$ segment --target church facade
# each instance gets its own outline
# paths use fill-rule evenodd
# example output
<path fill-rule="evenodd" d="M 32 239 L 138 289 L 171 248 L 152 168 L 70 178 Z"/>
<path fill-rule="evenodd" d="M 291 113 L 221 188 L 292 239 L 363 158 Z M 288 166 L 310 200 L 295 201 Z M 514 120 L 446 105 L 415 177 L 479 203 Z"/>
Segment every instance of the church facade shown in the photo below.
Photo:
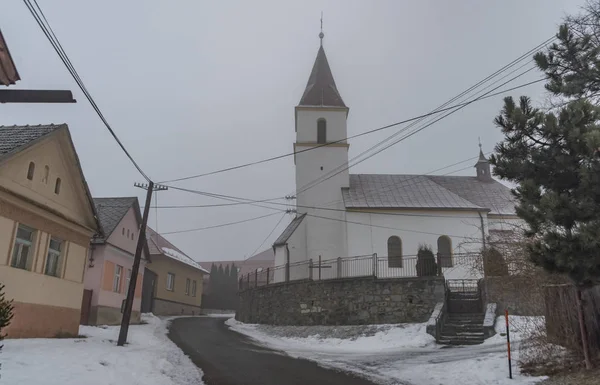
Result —
<path fill-rule="evenodd" d="M 387 277 L 395 277 L 415 275 L 416 255 L 420 245 L 428 245 L 436 255 L 446 257 L 443 262 L 444 274 L 453 278 L 472 278 L 473 273 L 466 268 L 460 268 L 462 256 L 479 253 L 491 234 L 509 230 L 518 221 L 510 189 L 492 178 L 489 163 L 481 150 L 473 176 L 350 174 L 348 165 L 347 119 L 349 111 L 336 86 L 321 40 L 321 44 L 305 90 L 295 110 L 296 140 L 295 144 L 296 204 L 297 215 L 274 243 L 275 265 L 298 264 L 309 260 L 313 261 L 376 255 L 383 261 L 377 265 L 377 274 Z M 321 271 L 323 278 L 334 277 L 339 268 L 330 264 L 330 269 Z M 291 270 L 289 279 L 305 278 L 305 272 Z M 360 262 L 352 275 L 361 275 Z M 364 270 L 373 269 L 366 258 Z M 286 279 L 280 274 L 275 276 L 275 281 Z"/>

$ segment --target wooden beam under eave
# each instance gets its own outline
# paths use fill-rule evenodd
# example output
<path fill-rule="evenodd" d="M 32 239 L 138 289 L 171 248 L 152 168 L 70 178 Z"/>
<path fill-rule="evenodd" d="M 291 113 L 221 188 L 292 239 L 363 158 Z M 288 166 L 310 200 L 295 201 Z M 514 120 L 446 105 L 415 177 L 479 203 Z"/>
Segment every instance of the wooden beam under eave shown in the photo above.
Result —
<path fill-rule="evenodd" d="M 0 103 L 76 103 L 76 101 L 73 97 L 72 92 L 67 90 L 28 90 L 14 89 L 10 90 L 6 89 L 0 89 Z"/>

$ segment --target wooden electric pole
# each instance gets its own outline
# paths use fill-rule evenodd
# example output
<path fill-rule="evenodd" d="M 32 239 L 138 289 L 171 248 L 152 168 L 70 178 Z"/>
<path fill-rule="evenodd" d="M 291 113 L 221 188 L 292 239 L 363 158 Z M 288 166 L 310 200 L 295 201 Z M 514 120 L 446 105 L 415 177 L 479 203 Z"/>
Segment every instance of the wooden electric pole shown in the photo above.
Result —
<path fill-rule="evenodd" d="M 126 343 L 130 321 L 138 274 L 144 242 L 146 242 L 146 229 L 153 191 L 160 191 L 169 189 L 166 186 L 156 185 L 151 181 L 147 185 L 143 184 L 135 183 L 134 186 L 147 190 L 145 205 L 136 248 L 127 295 L 123 312 L 119 336 L 117 345 L 122 347 Z"/>

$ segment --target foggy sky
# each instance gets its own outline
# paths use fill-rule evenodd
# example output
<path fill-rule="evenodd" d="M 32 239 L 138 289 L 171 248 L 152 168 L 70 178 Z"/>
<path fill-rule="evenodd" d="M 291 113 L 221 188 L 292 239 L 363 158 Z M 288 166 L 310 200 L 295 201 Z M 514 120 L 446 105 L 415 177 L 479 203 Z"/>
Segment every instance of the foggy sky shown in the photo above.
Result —
<path fill-rule="evenodd" d="M 73 64 L 116 133 L 145 172 L 156 181 L 198 174 L 286 153 L 294 150 L 294 107 L 300 99 L 317 52 L 320 12 L 324 12 L 324 46 L 340 93 L 349 109 L 348 132 L 349 136 L 427 112 L 553 35 L 564 14 L 577 11 L 583 0 L 427 1 L 280 1 L 106 0 L 102 1 L 38 0 Z M 138 196 L 143 206 L 144 191 L 133 187 L 133 183 L 144 181 L 113 140 L 20 0 L 1 0 L 0 25 L 22 79 L 14 88 L 45 89 L 71 89 L 78 104 L 0 105 L 0 125 L 68 123 L 92 196 Z M 479 136 L 487 153 L 503 137 L 492 122 L 502 105 L 502 95 L 473 104 L 352 169 L 351 173 L 425 173 L 477 155 Z M 176 184 L 182 187 L 254 199 L 280 197 L 295 190 L 293 157 Z M 176 245 L 197 260 L 240 259 L 255 250 L 280 219 L 279 215 L 229 227 L 167 236 Z M 163 232 L 215 225 L 268 214 L 271 210 L 246 205 L 227 207 L 158 210 L 151 213 L 149 225 Z M 158 193 L 158 205 L 209 204 L 227 202 L 171 190 Z M 400 128 L 393 128 L 352 140 L 349 155 L 353 157 Z M 525 94 L 542 101 L 542 84 L 512 92 L 513 97 Z M 267 249 L 291 219 L 288 215 L 260 250 Z M 522 84 L 542 76 L 536 70 L 510 84 Z M 475 175 L 472 169 L 454 175 Z"/>

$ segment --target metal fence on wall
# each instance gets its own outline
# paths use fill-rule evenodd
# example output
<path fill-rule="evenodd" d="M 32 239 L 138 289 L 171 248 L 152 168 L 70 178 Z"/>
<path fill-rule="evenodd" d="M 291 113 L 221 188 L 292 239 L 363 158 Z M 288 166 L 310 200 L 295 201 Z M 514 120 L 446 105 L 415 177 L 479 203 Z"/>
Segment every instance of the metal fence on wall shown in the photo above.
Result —
<path fill-rule="evenodd" d="M 479 270 L 481 255 L 472 253 L 466 254 L 456 254 L 449 257 L 436 256 L 435 263 L 420 261 L 416 256 L 402 257 L 378 257 L 377 254 L 337 258 L 324 260 L 320 258 L 312 260 L 281 265 L 265 269 L 258 269 L 239 278 L 239 289 L 243 290 L 249 288 L 277 283 L 304 280 L 313 280 L 313 281 L 371 276 L 378 279 L 403 278 L 409 278 L 427 276 L 445 276 L 451 278 L 478 278 L 482 275 Z"/>

